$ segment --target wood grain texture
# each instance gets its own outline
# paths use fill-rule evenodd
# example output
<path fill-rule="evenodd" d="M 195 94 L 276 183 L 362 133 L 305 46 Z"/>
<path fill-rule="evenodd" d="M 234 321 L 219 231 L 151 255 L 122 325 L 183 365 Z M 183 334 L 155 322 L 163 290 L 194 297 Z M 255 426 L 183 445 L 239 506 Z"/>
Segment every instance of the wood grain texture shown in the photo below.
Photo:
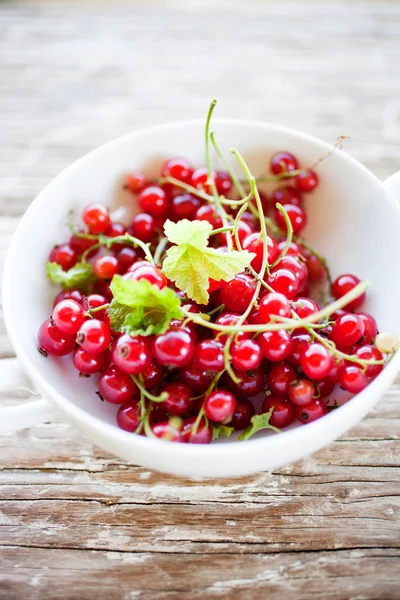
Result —
<path fill-rule="evenodd" d="M 230 480 L 190 481 L 158 474 L 121 461 L 94 446 L 61 419 L 0 438 L 0 599 L 11 600 L 162 599 L 238 598 L 243 599 L 395 599 L 399 598 L 400 518 L 400 378 L 375 410 L 342 438 L 311 457 L 276 472 Z M 304 3 L 249 1 L 89 2 L 31 2 L 0 3 L 0 271 L 13 230 L 34 196 L 61 169 L 98 144 L 134 128 L 175 119 L 203 116 L 211 96 L 220 98 L 220 115 L 263 119 L 292 126 L 333 142 L 340 133 L 352 136 L 345 148 L 382 178 L 400 168 L 400 3 Z M 13 355 L 0 310 L 0 359 Z M 27 393 L 1 394 L 2 403 L 22 402 Z"/>

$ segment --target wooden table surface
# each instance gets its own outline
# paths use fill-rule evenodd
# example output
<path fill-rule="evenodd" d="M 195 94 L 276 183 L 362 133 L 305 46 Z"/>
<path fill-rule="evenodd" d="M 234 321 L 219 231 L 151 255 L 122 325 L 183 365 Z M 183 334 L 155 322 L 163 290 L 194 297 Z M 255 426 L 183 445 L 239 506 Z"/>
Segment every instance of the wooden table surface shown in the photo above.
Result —
<path fill-rule="evenodd" d="M 234 480 L 191 481 L 153 473 L 102 452 L 60 419 L 0 438 L 0 599 L 188 599 L 219 598 L 259 599 L 396 599 L 400 597 L 399 459 L 400 379 L 367 418 L 336 442 L 311 457 L 280 470 Z M 31 2 L 0 4 L 0 242 L 1 264 L 13 230 L 34 196 L 61 169 L 96 145 L 134 128 L 175 119 L 204 116 L 209 100 L 215 95 L 220 99 L 219 115 L 263 119 L 296 127 L 333 142 L 340 133 L 352 136 L 345 148 L 382 178 L 400 168 L 400 7 L 399 2 L 314 4 L 234 1 L 92 3 Z M 0 358 L 14 356 L 2 319 L 0 323 Z M 26 398 L 25 392 L 2 393 L 2 401 L 10 403 Z"/>

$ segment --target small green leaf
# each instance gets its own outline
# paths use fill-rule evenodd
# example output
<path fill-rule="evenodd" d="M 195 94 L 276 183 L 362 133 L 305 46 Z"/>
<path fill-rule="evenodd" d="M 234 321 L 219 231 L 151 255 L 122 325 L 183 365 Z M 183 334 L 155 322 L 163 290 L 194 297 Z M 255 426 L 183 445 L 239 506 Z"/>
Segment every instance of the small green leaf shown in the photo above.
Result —
<path fill-rule="evenodd" d="M 168 250 L 163 265 L 163 270 L 167 277 L 174 282 L 179 289 L 185 292 L 188 297 L 200 304 L 207 304 L 209 297 L 208 291 L 209 279 L 228 281 L 238 273 L 242 272 L 248 266 L 255 255 L 246 251 L 231 251 L 223 253 L 208 246 L 208 238 L 212 230 L 211 224 L 205 221 L 189 221 L 185 219 L 175 223 L 168 220 L 164 226 L 165 233 L 170 242 L 177 244 Z"/>
<path fill-rule="evenodd" d="M 86 263 L 78 263 L 73 267 L 67 271 L 64 271 L 60 265 L 54 262 L 46 264 L 46 269 L 47 276 L 53 283 L 61 285 L 62 289 L 71 288 L 83 290 L 86 290 L 93 279 L 93 270 L 90 264 Z"/>
<path fill-rule="evenodd" d="M 216 438 L 217 440 L 220 435 L 228 437 L 234 432 L 234 428 L 226 426 L 226 425 L 219 424 L 217 425 L 213 425 L 213 435 L 212 439 L 215 440 Z"/>
<path fill-rule="evenodd" d="M 126 333 L 130 335 L 150 335 L 163 333 L 167 330 L 172 319 L 183 318 L 180 308 L 181 300 L 172 289 L 166 287 L 160 290 L 155 286 L 144 280 L 135 281 L 131 280 L 126 280 L 119 276 L 115 276 L 110 286 L 114 297 L 109 309 L 111 325 L 114 330 Z"/>
<path fill-rule="evenodd" d="M 271 429 L 279 434 L 280 430 L 269 424 L 269 422 L 274 409 L 274 406 L 268 412 L 260 415 L 254 415 L 251 420 L 251 425 L 242 432 L 238 438 L 239 441 L 246 440 L 253 436 L 257 432 L 264 429 Z"/>

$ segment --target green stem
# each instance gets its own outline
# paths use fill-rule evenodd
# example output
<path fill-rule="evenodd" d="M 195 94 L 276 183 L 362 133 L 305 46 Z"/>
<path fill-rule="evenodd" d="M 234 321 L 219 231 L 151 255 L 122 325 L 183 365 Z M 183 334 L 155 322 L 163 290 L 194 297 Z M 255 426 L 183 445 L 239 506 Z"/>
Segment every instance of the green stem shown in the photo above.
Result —
<path fill-rule="evenodd" d="M 203 403 L 198 414 L 196 419 L 192 426 L 192 433 L 196 433 L 201 421 L 201 419 L 204 417 L 207 421 L 207 417 L 205 417 L 204 402 Z M 223 371 L 216 375 L 209 387 L 204 394 L 204 399 L 208 397 L 208 396 L 216 386 L 219 380 L 223 373 Z"/>
<path fill-rule="evenodd" d="M 212 230 L 212 231 L 209 235 L 211 236 L 216 235 L 221 233 L 234 231 L 234 226 L 226 226 L 228 227 L 223 227 L 216 229 Z"/>
<path fill-rule="evenodd" d="M 305 328 L 308 330 L 313 337 L 315 339 L 327 348 L 328 348 L 331 353 L 338 358 L 341 358 L 347 361 L 352 362 L 359 364 L 364 367 L 371 365 L 385 365 L 385 360 L 364 359 L 360 359 L 359 357 L 345 353 L 337 349 L 334 343 L 320 335 L 314 330 L 306 326 Z"/>
<path fill-rule="evenodd" d="M 226 170 L 230 176 L 241 197 L 243 198 L 247 195 L 240 181 L 226 160 L 216 142 L 215 137 L 215 132 L 210 132 L 210 138 L 212 143 L 217 154 L 220 158 Z"/>
<path fill-rule="evenodd" d="M 168 393 L 162 392 L 159 396 L 155 396 L 146 390 L 145 388 L 136 376 L 132 375 L 131 376 L 131 377 L 134 382 L 139 389 L 141 393 L 142 394 L 149 400 L 156 403 L 160 403 L 165 401 L 168 397 Z"/>
<path fill-rule="evenodd" d="M 289 217 L 286 210 L 284 208 L 279 202 L 276 205 L 277 210 L 281 213 L 285 221 L 287 232 L 286 242 L 284 247 L 282 251 L 274 263 L 273 262 L 272 268 L 276 266 L 286 255 L 292 241 L 293 233 L 293 228 Z"/>
<path fill-rule="evenodd" d="M 206 201 L 207 202 L 213 202 L 213 197 L 205 192 L 172 177 L 169 176 L 161 178 L 159 182 L 160 184 L 164 183 L 168 183 L 174 185 L 174 186 L 184 190 L 188 193 Z"/>
<path fill-rule="evenodd" d="M 85 317 L 86 317 L 90 318 L 94 316 L 92 315 L 103 310 L 108 309 L 108 308 L 110 305 L 110 303 L 107 303 L 100 306 L 92 308 L 89 307 L 89 310 L 84 313 Z"/>
<path fill-rule="evenodd" d="M 163 254 L 165 249 L 169 242 L 168 238 L 164 237 L 162 237 L 159 242 L 156 248 L 154 255 L 154 261 L 155 265 L 161 265 L 161 258 Z"/>

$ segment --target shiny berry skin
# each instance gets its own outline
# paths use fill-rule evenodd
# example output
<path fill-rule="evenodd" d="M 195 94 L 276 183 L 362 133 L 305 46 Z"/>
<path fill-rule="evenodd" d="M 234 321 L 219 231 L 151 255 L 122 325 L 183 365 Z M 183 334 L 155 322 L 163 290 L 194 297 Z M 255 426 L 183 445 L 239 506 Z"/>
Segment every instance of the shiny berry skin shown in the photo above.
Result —
<path fill-rule="evenodd" d="M 246 250 L 257 255 L 251 260 L 251 265 L 255 271 L 259 272 L 262 266 L 264 242 L 261 238 L 259 233 L 252 233 L 243 240 L 242 246 L 243 250 Z M 268 264 L 273 264 L 279 256 L 279 252 L 275 241 L 267 235 L 268 257 Z"/>
<path fill-rule="evenodd" d="M 171 213 L 173 220 L 178 221 L 184 219 L 193 220 L 197 211 L 201 205 L 201 201 L 197 198 L 189 194 L 182 194 L 174 197 L 172 201 L 171 208 Z"/>
<path fill-rule="evenodd" d="M 350 274 L 343 274 L 338 277 L 332 284 L 332 293 L 335 299 L 338 299 L 342 297 L 350 291 L 360 283 L 360 279 L 354 275 Z M 364 300 L 366 296 L 365 292 L 344 307 L 348 310 L 353 310 L 357 308 L 361 305 Z"/>
<path fill-rule="evenodd" d="M 156 388 L 163 382 L 164 376 L 164 371 L 161 365 L 154 361 L 153 360 L 150 364 L 141 371 L 142 382 L 144 387 L 148 390 Z"/>
<path fill-rule="evenodd" d="M 286 254 L 286 256 L 291 256 L 298 257 L 301 253 L 301 249 L 299 245 L 295 242 L 292 241 L 290 244 Z M 280 255 L 286 246 L 286 240 L 283 240 L 277 244 L 279 245 L 277 247 Z"/>
<path fill-rule="evenodd" d="M 320 380 L 319 379 L 317 389 L 318 387 L 319 396 L 320 398 L 324 398 L 328 396 L 332 393 L 335 388 L 335 382 L 329 379 L 325 378 L 325 379 Z"/>
<path fill-rule="evenodd" d="M 362 371 L 360 366 L 352 365 L 348 365 L 341 367 L 339 374 L 339 380 L 341 387 L 350 392 L 356 394 L 362 391 L 368 384 L 368 379 L 366 375 Z"/>
<path fill-rule="evenodd" d="M 156 223 L 154 218 L 151 214 L 143 213 L 138 213 L 134 218 L 130 227 L 129 231 L 133 236 L 146 243 L 153 241 L 156 236 Z"/>
<path fill-rule="evenodd" d="M 317 313 L 319 310 L 319 308 L 315 301 L 309 298 L 305 297 L 300 297 L 291 303 L 292 304 L 292 308 L 296 313 L 300 319 L 304 319 L 313 314 Z"/>
<path fill-rule="evenodd" d="M 70 299 L 75 301 L 79 304 L 83 304 L 84 299 L 84 295 L 83 294 L 80 290 L 72 289 L 67 289 L 59 292 L 56 297 L 54 301 L 54 307 L 60 302 L 64 300 Z"/>
<path fill-rule="evenodd" d="M 73 234 L 69 240 L 68 244 L 73 250 L 76 254 L 80 256 L 87 250 L 96 244 L 96 240 L 84 238 Z M 81 229 L 80 233 L 85 234 L 85 232 Z"/>
<path fill-rule="evenodd" d="M 196 212 L 195 216 L 195 220 L 207 221 L 211 224 L 214 229 L 218 229 L 222 227 L 223 223 L 221 218 L 216 211 L 213 205 L 207 204 L 200 207 Z"/>
<path fill-rule="evenodd" d="M 292 339 L 289 333 L 285 330 L 280 330 L 278 331 L 268 331 L 261 334 L 257 339 L 264 357 L 271 361 L 276 362 L 282 361 L 290 355 L 292 344 Z"/>
<path fill-rule="evenodd" d="M 292 272 L 285 268 L 275 270 L 267 280 L 267 282 L 271 287 L 274 291 L 280 293 L 284 295 L 290 300 L 294 299 L 297 295 L 299 290 L 299 281 L 297 277 Z"/>
<path fill-rule="evenodd" d="M 312 169 L 308 169 L 303 171 L 297 175 L 295 180 L 297 189 L 301 192 L 305 192 L 307 193 L 311 192 L 318 186 L 319 180 L 317 175 Z"/>
<path fill-rule="evenodd" d="M 306 424 L 316 420 L 326 415 L 328 411 L 323 400 L 321 399 L 313 399 L 310 403 L 304 406 L 297 406 L 295 410 L 297 420 L 302 424 Z"/>
<path fill-rule="evenodd" d="M 261 318 L 260 313 L 259 307 L 255 306 L 254 306 L 251 311 L 248 317 L 247 318 L 248 323 L 251 324 L 264 324 Z"/>
<path fill-rule="evenodd" d="M 116 419 L 118 426 L 122 429 L 131 433 L 134 433 L 138 428 L 141 422 L 141 409 L 140 404 L 138 400 L 130 400 L 121 405 L 117 412 Z"/>
<path fill-rule="evenodd" d="M 273 292 L 266 295 L 261 299 L 260 304 L 259 312 L 260 322 L 266 324 L 270 322 L 272 316 L 278 316 L 287 318 L 290 317 L 290 304 L 287 298 L 282 294 Z"/>
<path fill-rule="evenodd" d="M 233 312 L 225 312 L 218 317 L 215 322 L 217 325 L 228 326 L 236 326 L 237 322 L 241 315 Z M 222 334 L 218 331 L 216 329 L 213 333 L 214 337 L 218 336 L 218 340 L 224 344 L 229 336 L 226 334 Z M 239 331 L 236 336 L 237 341 L 251 337 L 248 332 Z M 244 321 L 241 325 L 246 325 L 248 321 Z"/>
<path fill-rule="evenodd" d="M 40 327 L 38 333 L 38 343 L 39 351 L 44 355 L 58 356 L 58 357 L 67 355 L 75 349 L 75 336 L 71 336 L 64 333 L 54 325 L 52 324 L 50 319 L 47 319 Z"/>
<path fill-rule="evenodd" d="M 119 274 L 124 274 L 134 263 L 137 259 L 137 253 L 135 249 L 130 247 L 124 247 L 119 251 L 117 255 L 118 271 Z"/>
<path fill-rule="evenodd" d="M 284 151 L 279 151 L 274 154 L 271 159 L 270 164 L 270 169 L 273 174 L 276 175 L 293 171 L 298 168 L 298 164 L 297 160 L 291 153 Z"/>
<path fill-rule="evenodd" d="M 183 417 L 188 415 L 191 409 L 192 405 L 193 392 L 189 387 L 181 383 L 173 383 L 168 385 L 162 390 L 163 394 L 168 394 L 167 398 L 163 403 L 168 414 L 175 416 Z"/>
<path fill-rule="evenodd" d="M 373 360 L 377 361 L 379 360 L 383 360 L 383 356 L 379 349 L 374 346 L 368 344 L 359 347 L 356 352 L 356 356 L 361 359 L 366 360 Z M 371 364 L 366 366 L 365 376 L 370 377 L 374 377 L 378 375 L 383 369 L 384 365 L 380 364 L 375 365 Z"/>
<path fill-rule="evenodd" d="M 239 380 L 238 384 L 229 377 L 227 377 L 227 383 L 229 387 L 235 395 L 241 398 L 249 398 L 255 396 L 263 390 L 265 386 L 265 375 L 261 367 L 245 372 L 233 368 L 234 373 Z"/>
<path fill-rule="evenodd" d="M 183 443 L 183 439 L 181 434 L 181 430 L 169 421 L 165 421 L 156 423 L 151 426 L 152 431 L 155 436 L 160 439 L 166 441 L 178 443 Z"/>
<path fill-rule="evenodd" d="M 105 352 L 109 345 L 111 340 L 111 335 L 109 326 L 104 322 L 98 319 L 89 319 L 83 323 L 77 334 L 76 340 L 82 349 L 86 351 L 90 354 L 99 354 Z"/>
<path fill-rule="evenodd" d="M 270 425 L 277 428 L 282 429 L 287 427 L 292 424 L 295 418 L 295 407 L 290 401 L 274 394 L 271 394 L 264 399 L 262 406 L 262 413 L 268 413 L 272 408 L 273 411 L 269 420 Z"/>
<path fill-rule="evenodd" d="M 337 346 L 346 347 L 352 346 L 358 342 L 363 338 L 365 327 L 363 320 L 357 315 L 349 313 L 340 317 L 334 322 L 330 336 L 330 339 L 334 341 Z"/>
<path fill-rule="evenodd" d="M 167 286 L 167 280 L 165 276 L 160 269 L 154 266 L 148 264 L 139 267 L 133 270 L 129 270 L 123 277 L 123 278 L 135 281 L 145 280 L 156 287 L 160 290 Z"/>
<path fill-rule="evenodd" d="M 165 162 L 161 169 L 161 177 L 171 177 L 185 183 L 190 183 L 193 173 L 193 168 L 191 163 L 187 160 L 183 158 L 171 158 Z"/>
<path fill-rule="evenodd" d="M 303 204 L 303 198 L 301 194 L 298 190 L 291 186 L 287 186 L 285 187 L 277 188 L 272 195 L 272 201 L 274 208 L 278 202 L 283 206 L 289 204 L 299 206 L 301 207 Z"/>
<path fill-rule="evenodd" d="M 244 239 L 253 232 L 253 230 L 250 225 L 245 222 L 241 220 L 239 223 L 237 231 L 237 236 L 239 240 L 241 246 L 243 246 Z M 221 233 L 218 237 L 219 241 L 222 246 L 226 246 L 228 242 L 228 236 L 231 238 L 234 249 L 237 247 L 235 236 L 231 233 Z"/>
<path fill-rule="evenodd" d="M 137 194 L 145 188 L 147 184 L 147 180 L 146 176 L 142 173 L 134 173 L 129 175 L 128 176 L 126 182 L 126 188 L 133 194 Z"/>
<path fill-rule="evenodd" d="M 205 414 L 211 421 L 224 424 L 229 423 L 236 408 L 236 400 L 233 394 L 224 390 L 218 390 L 213 392 L 205 398 L 204 405 Z"/>
<path fill-rule="evenodd" d="M 64 271 L 68 271 L 70 269 L 76 264 L 77 260 L 77 255 L 76 253 L 69 244 L 63 244 L 54 247 L 51 252 L 49 256 L 49 262 L 54 262 L 60 265 Z"/>
<path fill-rule="evenodd" d="M 198 444 L 206 444 L 211 443 L 212 439 L 212 428 L 211 424 L 207 423 L 205 419 L 201 419 L 198 427 L 196 431 L 197 432 L 193 432 L 193 426 L 196 421 L 196 417 L 190 417 L 184 421 L 182 429 L 182 437 L 183 441 L 187 443 Z"/>
<path fill-rule="evenodd" d="M 215 339 L 206 339 L 197 345 L 193 363 L 197 368 L 207 370 L 205 371 L 221 372 L 224 368 L 224 347 L 222 343 Z"/>
<path fill-rule="evenodd" d="M 91 234 L 97 234 L 104 233 L 110 227 L 111 221 L 108 209 L 104 205 L 95 203 L 87 206 L 83 211 L 82 215 L 82 219 Z"/>
<path fill-rule="evenodd" d="M 207 193 L 211 193 L 211 186 L 207 183 L 208 179 L 208 171 L 206 167 L 202 167 L 195 170 L 192 175 L 191 180 L 191 185 L 196 188 L 204 191 Z M 212 170 L 211 175 L 215 182 L 216 176 L 216 172 Z"/>
<path fill-rule="evenodd" d="M 152 358 L 147 341 L 143 338 L 139 336 L 133 337 L 127 334 L 120 336 L 114 346 L 112 353 L 112 359 L 116 366 L 124 373 L 136 375 L 140 374 L 144 369 L 150 365 Z"/>
<path fill-rule="evenodd" d="M 327 272 L 323 264 L 319 258 L 315 255 L 311 255 L 307 258 L 306 263 L 308 274 L 309 280 L 313 282 L 317 282 L 325 280 L 327 276 Z"/>
<path fill-rule="evenodd" d="M 221 289 L 221 298 L 222 302 L 228 310 L 233 310 L 243 312 L 247 309 L 253 297 L 256 286 L 256 282 L 254 278 L 244 273 L 238 273 L 234 278 L 227 282 L 223 282 Z"/>
<path fill-rule="evenodd" d="M 235 410 L 232 416 L 232 419 L 230 425 L 236 430 L 242 430 L 247 428 L 251 424 L 251 420 L 255 413 L 255 409 L 253 404 L 249 400 L 245 399 L 240 399 L 242 400 L 237 401 Z"/>
<path fill-rule="evenodd" d="M 231 189 L 233 184 L 232 180 L 230 176 L 227 172 L 223 171 L 216 171 L 215 182 L 218 194 L 226 197 Z"/>
<path fill-rule="evenodd" d="M 161 187 L 155 186 L 148 186 L 138 195 L 138 201 L 140 208 L 143 212 L 148 213 L 154 217 L 164 217 L 168 214 L 169 202 L 166 193 Z"/>
<path fill-rule="evenodd" d="M 82 303 L 82 307 L 86 312 L 92 309 L 108 304 L 108 301 L 106 297 L 100 294 L 90 294 L 89 296 L 85 297 Z M 95 318 L 101 320 L 105 320 L 107 309 L 102 310 L 95 313 Z"/>
<path fill-rule="evenodd" d="M 183 367 L 189 364 L 194 357 L 195 347 L 192 337 L 186 330 L 172 328 L 165 333 L 157 336 L 154 341 L 153 350 L 155 357 L 161 365 L 166 365 L 178 367 Z"/>
<path fill-rule="evenodd" d="M 292 226 L 294 234 L 298 234 L 303 230 L 307 223 L 307 217 L 306 213 L 302 207 L 297 205 L 289 204 L 285 204 L 283 207 L 286 211 L 288 217 Z M 285 219 L 280 211 L 276 209 L 275 212 L 275 217 L 278 227 L 286 232 L 287 230 Z"/>
<path fill-rule="evenodd" d="M 327 349 L 321 343 L 311 343 L 300 356 L 300 365 L 307 377 L 314 380 L 319 380 L 325 378 L 329 373 L 333 365 L 333 360 L 332 356 Z"/>
<path fill-rule="evenodd" d="M 181 383 L 185 383 L 194 393 L 194 394 L 199 395 L 205 393 L 211 384 L 213 380 L 213 374 L 208 371 L 195 368 L 192 364 L 187 367 L 179 370 L 178 374 L 178 378 Z"/>
<path fill-rule="evenodd" d="M 53 310 L 52 316 L 54 324 L 57 327 L 64 333 L 68 335 L 72 335 L 76 334 L 84 322 L 85 318 L 84 310 L 80 304 L 74 300 L 67 299 L 58 303 Z"/>
<path fill-rule="evenodd" d="M 219 289 L 220 289 L 221 286 L 223 282 L 221 279 L 221 281 L 217 281 L 211 278 L 209 278 L 209 280 L 208 293 L 210 294 Z"/>
<path fill-rule="evenodd" d="M 114 275 L 118 273 L 118 261 L 116 257 L 111 255 L 104 255 L 95 260 L 93 267 L 94 273 L 98 279 L 111 280 Z"/>
<path fill-rule="evenodd" d="M 255 340 L 249 339 L 244 339 L 233 345 L 230 350 L 232 366 L 241 371 L 249 371 L 258 367 L 260 364 L 262 357 L 260 346 Z"/>
<path fill-rule="evenodd" d="M 289 365 L 285 363 L 277 363 L 272 366 L 268 374 L 267 381 L 269 389 L 275 394 L 281 396 L 287 397 L 289 390 L 291 386 L 295 381 L 297 377 L 295 370 Z"/>
<path fill-rule="evenodd" d="M 298 257 L 287 255 L 281 259 L 274 269 L 273 274 L 277 270 L 286 269 L 290 271 L 295 275 L 298 280 L 299 292 L 302 291 L 307 282 L 308 273 L 307 268 L 304 262 Z"/>
<path fill-rule="evenodd" d="M 127 227 L 121 223 L 117 222 L 112 222 L 104 234 L 108 237 L 112 237 L 112 238 L 124 236 L 127 231 Z M 112 244 L 112 249 L 115 253 L 123 248 L 123 244 L 117 243 Z"/>
<path fill-rule="evenodd" d="M 300 366 L 300 359 L 301 355 L 310 344 L 312 341 L 312 336 L 308 333 L 297 330 L 295 330 L 292 335 L 292 344 L 291 353 L 287 360 L 292 364 L 296 366 Z"/>
<path fill-rule="evenodd" d="M 369 344 L 373 343 L 375 339 L 378 332 L 378 328 L 377 323 L 374 317 L 368 313 L 358 313 L 358 317 L 363 321 L 364 325 L 363 344 Z"/>
<path fill-rule="evenodd" d="M 73 358 L 73 364 L 76 369 L 81 373 L 85 375 L 91 375 L 98 372 L 102 370 L 104 366 L 104 354 L 93 355 L 80 348 L 77 348 L 74 353 Z"/>
<path fill-rule="evenodd" d="M 307 379 L 300 379 L 292 383 L 289 387 L 288 392 L 289 398 L 295 405 L 300 406 L 304 406 L 308 404 L 312 401 L 316 391 L 315 386 L 313 382 Z"/>

